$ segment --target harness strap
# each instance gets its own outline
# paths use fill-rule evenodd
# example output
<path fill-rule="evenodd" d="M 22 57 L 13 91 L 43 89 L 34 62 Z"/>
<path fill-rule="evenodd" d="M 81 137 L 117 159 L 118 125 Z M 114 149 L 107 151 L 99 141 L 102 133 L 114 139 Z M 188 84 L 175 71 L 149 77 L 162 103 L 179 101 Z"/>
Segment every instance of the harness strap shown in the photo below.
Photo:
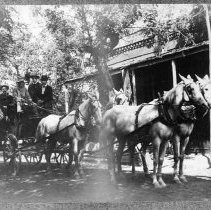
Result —
<path fill-rule="evenodd" d="M 144 106 L 144 104 L 141 104 L 135 114 L 135 131 L 138 127 L 138 116 L 140 112 Z"/>
<path fill-rule="evenodd" d="M 163 98 L 160 93 L 158 93 L 159 97 L 159 104 L 158 108 L 159 112 L 159 116 L 163 122 L 165 124 L 169 125 L 174 126 L 180 123 L 187 122 L 194 122 L 196 119 L 195 110 L 195 106 L 193 105 L 188 101 L 183 102 L 178 108 L 178 113 L 177 111 L 178 117 L 178 119 L 174 120 L 173 120 L 169 114 L 168 110 L 169 106 L 164 102 Z M 182 109 L 182 107 L 186 107 L 188 109 Z"/>
<path fill-rule="evenodd" d="M 166 103 L 164 102 L 163 97 L 162 98 L 160 92 L 158 92 L 159 100 L 158 110 L 159 112 L 159 116 L 164 123 L 165 124 L 171 125 L 175 125 L 176 123 L 176 122 L 172 120 L 167 110 L 168 108 Z"/>
<path fill-rule="evenodd" d="M 63 119 L 68 115 L 64 115 L 59 118 L 59 123 L 58 121 L 56 132 L 58 132 L 59 131 L 59 127 L 62 120 Z"/>

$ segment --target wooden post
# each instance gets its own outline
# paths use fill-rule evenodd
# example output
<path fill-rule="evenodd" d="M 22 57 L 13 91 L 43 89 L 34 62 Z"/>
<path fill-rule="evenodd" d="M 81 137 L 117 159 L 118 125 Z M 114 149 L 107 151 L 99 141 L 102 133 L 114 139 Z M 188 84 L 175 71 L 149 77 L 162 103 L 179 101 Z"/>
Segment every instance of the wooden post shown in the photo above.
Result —
<path fill-rule="evenodd" d="M 171 61 L 172 71 L 173 85 L 174 88 L 177 84 L 177 77 L 176 64 L 174 60 Z"/>
<path fill-rule="evenodd" d="M 63 90 L 65 97 L 65 113 L 68 114 L 69 112 L 69 95 L 68 90 L 65 85 L 63 86 Z"/>
<path fill-rule="evenodd" d="M 208 5 L 203 5 L 204 8 L 206 13 L 206 22 L 208 35 L 209 45 L 209 77 L 211 77 L 211 30 L 209 16 Z M 211 155 L 211 110 L 210 113 L 210 117 L 209 115 L 210 121 L 210 157 Z"/>
<path fill-rule="evenodd" d="M 137 100 L 136 91 L 136 87 L 135 74 L 134 69 L 132 69 L 132 79 L 133 91 L 134 101 L 134 105 L 137 105 Z"/>

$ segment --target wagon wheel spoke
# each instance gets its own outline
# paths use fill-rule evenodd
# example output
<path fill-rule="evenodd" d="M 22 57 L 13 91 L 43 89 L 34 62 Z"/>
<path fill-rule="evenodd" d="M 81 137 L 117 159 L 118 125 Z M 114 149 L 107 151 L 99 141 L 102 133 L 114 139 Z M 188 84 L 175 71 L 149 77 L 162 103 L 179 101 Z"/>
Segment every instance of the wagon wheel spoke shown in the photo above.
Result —
<path fill-rule="evenodd" d="M 16 137 L 12 134 L 8 134 L 5 139 L 3 143 L 3 154 L 4 164 L 8 166 L 13 171 L 13 175 L 17 175 L 17 174 L 19 171 L 21 163 L 21 154 L 19 150 L 18 152 L 18 141 Z"/>
<path fill-rule="evenodd" d="M 56 161 L 59 166 L 63 168 L 65 168 L 69 163 L 69 158 L 68 154 L 64 152 L 65 153 L 57 153 L 56 157 Z"/>
<path fill-rule="evenodd" d="M 26 159 L 27 163 L 34 165 L 36 165 L 40 163 L 42 159 L 43 154 L 40 152 L 36 152 L 38 153 L 35 152 L 33 153 L 29 153 L 24 155 L 25 159 Z"/>

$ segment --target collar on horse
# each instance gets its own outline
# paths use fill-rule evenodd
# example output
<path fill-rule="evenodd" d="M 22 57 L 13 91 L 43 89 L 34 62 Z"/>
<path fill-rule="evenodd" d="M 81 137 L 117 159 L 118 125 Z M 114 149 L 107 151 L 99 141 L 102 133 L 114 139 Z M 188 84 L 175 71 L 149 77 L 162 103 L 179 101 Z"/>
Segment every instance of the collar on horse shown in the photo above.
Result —
<path fill-rule="evenodd" d="M 163 123 L 169 125 L 174 126 L 181 123 L 188 122 L 193 122 L 197 119 L 195 111 L 196 111 L 196 107 L 189 101 L 184 100 L 176 109 L 177 111 L 177 115 L 176 119 L 172 119 L 168 111 L 169 109 L 172 105 L 165 102 L 163 98 L 160 93 L 157 94 L 159 95 L 158 106 L 159 116 Z"/>

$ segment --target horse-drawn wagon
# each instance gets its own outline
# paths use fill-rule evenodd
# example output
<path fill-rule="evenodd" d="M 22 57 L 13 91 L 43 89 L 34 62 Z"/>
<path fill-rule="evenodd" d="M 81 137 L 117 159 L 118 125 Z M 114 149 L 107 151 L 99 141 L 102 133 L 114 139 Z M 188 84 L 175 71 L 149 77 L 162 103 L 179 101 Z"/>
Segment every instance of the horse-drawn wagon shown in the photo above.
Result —
<path fill-rule="evenodd" d="M 18 173 L 22 162 L 23 162 L 35 165 L 41 162 L 45 155 L 48 166 L 51 161 L 61 166 L 65 166 L 72 163 L 73 157 L 75 154 L 74 161 L 79 157 L 79 143 L 84 143 L 88 132 L 89 124 L 92 122 L 91 117 L 97 115 L 96 119 L 100 122 L 100 116 L 101 112 L 100 108 L 99 101 L 90 96 L 77 108 L 79 109 L 73 111 L 66 115 L 62 115 L 51 114 L 47 116 L 39 115 L 35 115 L 29 112 L 25 108 L 25 112 L 17 114 L 17 118 L 14 124 L 4 129 L 4 137 L 2 140 L 2 147 L 4 163 L 12 168 L 14 176 Z"/>

